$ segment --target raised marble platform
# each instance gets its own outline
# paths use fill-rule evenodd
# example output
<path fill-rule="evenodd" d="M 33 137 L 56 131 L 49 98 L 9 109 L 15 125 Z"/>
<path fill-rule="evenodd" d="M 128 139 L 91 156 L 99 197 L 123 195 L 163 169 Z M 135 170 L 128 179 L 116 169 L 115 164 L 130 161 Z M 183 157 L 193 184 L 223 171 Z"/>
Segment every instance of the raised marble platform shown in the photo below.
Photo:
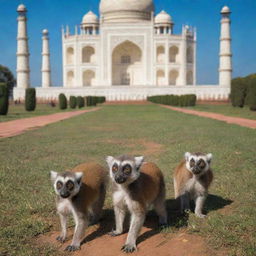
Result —
<path fill-rule="evenodd" d="M 145 100 L 148 96 L 159 95 L 172 94 L 176 95 L 191 94 L 196 94 L 199 101 L 200 100 L 218 100 L 222 101 L 228 99 L 230 92 L 230 88 L 216 85 L 201 85 L 199 86 L 170 86 L 166 87 L 146 86 L 114 86 L 110 87 L 98 86 L 93 87 L 73 88 L 54 87 L 46 88 L 42 88 L 40 87 L 36 88 L 36 94 L 38 99 L 45 100 L 53 100 L 57 99 L 60 93 L 64 93 L 67 97 L 72 96 L 105 96 L 107 101 L 138 100 Z M 19 88 L 14 88 L 13 95 L 15 100 L 23 100 L 25 96 L 25 89 Z"/>

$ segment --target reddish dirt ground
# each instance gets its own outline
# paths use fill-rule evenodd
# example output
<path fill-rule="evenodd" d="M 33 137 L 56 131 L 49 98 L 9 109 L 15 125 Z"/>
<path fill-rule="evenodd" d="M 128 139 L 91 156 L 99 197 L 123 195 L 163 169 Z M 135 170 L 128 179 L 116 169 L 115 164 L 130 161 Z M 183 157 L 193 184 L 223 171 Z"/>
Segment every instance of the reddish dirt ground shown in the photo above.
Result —
<path fill-rule="evenodd" d="M 147 156 L 154 155 L 158 155 L 163 152 L 164 152 L 164 146 L 155 142 L 151 141 L 148 141 L 144 139 L 141 139 L 134 141 L 131 139 L 127 140 L 129 139 L 108 139 L 103 141 L 101 140 L 98 142 L 102 142 L 115 145 L 118 144 L 124 144 L 127 148 L 128 151 L 126 152 L 132 155 L 141 154 Z M 138 151 L 139 150 L 134 150 L 134 146 L 135 148 L 138 144 L 143 146 L 143 149 Z"/>
<path fill-rule="evenodd" d="M 169 233 L 159 233 L 157 226 L 151 223 L 158 221 L 154 217 L 154 221 L 149 217 L 146 222 L 137 241 L 137 251 L 129 255 L 140 256 L 214 256 L 225 256 L 224 252 L 214 250 L 208 246 L 202 237 L 186 233 L 182 227 L 178 232 Z M 124 234 L 116 237 L 112 237 L 107 234 L 113 228 L 113 218 L 107 218 L 103 223 L 89 227 L 86 233 L 85 239 L 80 250 L 71 254 L 77 256 L 122 256 L 127 255 L 120 250 L 124 244 L 127 236 L 127 232 Z M 72 236 L 73 228 L 69 230 L 68 237 L 68 241 L 61 245 L 56 239 L 60 232 L 52 232 L 38 237 L 36 242 L 42 246 L 42 244 L 48 244 L 52 245 L 62 252 L 70 243 Z"/>
<path fill-rule="evenodd" d="M 105 103 L 103 104 L 106 105 L 144 105 L 153 104 L 145 100 L 140 100 L 142 101 L 137 100 L 139 101 L 108 101 Z"/>
<path fill-rule="evenodd" d="M 254 120 L 242 118 L 227 116 L 220 114 L 208 112 L 198 111 L 182 108 L 173 107 L 171 106 L 161 105 L 161 106 L 171 110 L 178 111 L 183 113 L 190 114 L 203 117 L 209 118 L 221 121 L 223 121 L 230 124 L 236 124 L 240 126 L 256 129 L 256 120 Z"/>
<path fill-rule="evenodd" d="M 200 104 L 215 105 L 225 105 L 229 103 L 229 101 L 199 101 L 201 100 L 197 101 L 197 104 L 201 105 Z"/>
<path fill-rule="evenodd" d="M 11 137 L 16 136 L 25 132 L 25 131 L 48 125 L 49 124 L 64 120 L 73 117 L 89 112 L 96 111 L 100 109 L 101 108 L 92 108 L 94 109 L 86 110 L 69 112 L 61 113 L 57 113 L 49 115 L 33 117 L 21 119 L 5 122 L 0 123 L 0 138 L 3 137 Z"/>

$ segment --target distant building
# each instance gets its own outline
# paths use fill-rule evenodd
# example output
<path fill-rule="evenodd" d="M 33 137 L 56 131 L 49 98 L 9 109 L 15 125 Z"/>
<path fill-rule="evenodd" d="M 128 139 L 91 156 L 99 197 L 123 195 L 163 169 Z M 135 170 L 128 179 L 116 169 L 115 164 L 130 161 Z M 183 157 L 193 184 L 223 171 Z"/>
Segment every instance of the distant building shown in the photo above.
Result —
<path fill-rule="evenodd" d="M 173 33 L 174 22 L 169 14 L 163 11 L 155 16 L 153 0 L 100 0 L 100 19 L 91 11 L 85 14 L 79 27 L 76 27 L 75 32 L 71 34 L 68 26 L 62 30 L 63 65 L 63 87 L 53 87 L 45 86 L 37 89 L 37 95 L 42 98 L 56 98 L 61 91 L 67 95 L 104 95 L 109 100 L 141 100 L 151 95 L 164 94 L 186 94 L 195 93 L 200 99 L 227 99 L 230 92 L 230 84 L 232 71 L 231 64 L 230 27 L 229 10 L 227 6 L 222 9 L 220 63 L 220 77 L 219 86 L 196 86 L 196 29 L 188 26 L 182 26 L 182 33 L 178 35 Z M 15 98 L 22 98 L 25 82 L 15 90 Z M 47 75 L 47 78 L 50 82 L 50 69 L 48 73 L 44 73 L 43 77 Z M 20 10 L 18 20 L 25 16 Z M 28 49 L 25 53 L 28 59 Z"/>

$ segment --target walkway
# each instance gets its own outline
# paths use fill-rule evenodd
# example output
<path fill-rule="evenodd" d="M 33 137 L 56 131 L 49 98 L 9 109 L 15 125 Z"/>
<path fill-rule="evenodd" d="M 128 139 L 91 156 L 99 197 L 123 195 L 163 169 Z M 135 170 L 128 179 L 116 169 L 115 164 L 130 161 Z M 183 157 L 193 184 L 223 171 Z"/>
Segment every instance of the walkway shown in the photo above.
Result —
<path fill-rule="evenodd" d="M 161 105 L 161 106 L 172 110 L 177 111 L 184 113 L 195 115 L 199 116 L 213 119 L 226 122 L 227 123 L 232 124 L 236 124 L 245 127 L 256 129 L 256 120 L 247 119 L 243 118 L 227 116 L 220 114 L 210 112 L 206 112 L 191 110 L 190 109 L 173 107 L 171 106 Z"/>
<path fill-rule="evenodd" d="M 0 138 L 5 137 L 11 137 L 16 136 L 25 132 L 26 131 L 40 127 L 46 126 L 46 125 L 74 117 L 82 114 L 99 110 L 101 108 L 92 108 L 94 109 L 69 112 L 62 112 L 49 115 L 40 116 L 21 119 L 5 122 L 0 123 Z"/>

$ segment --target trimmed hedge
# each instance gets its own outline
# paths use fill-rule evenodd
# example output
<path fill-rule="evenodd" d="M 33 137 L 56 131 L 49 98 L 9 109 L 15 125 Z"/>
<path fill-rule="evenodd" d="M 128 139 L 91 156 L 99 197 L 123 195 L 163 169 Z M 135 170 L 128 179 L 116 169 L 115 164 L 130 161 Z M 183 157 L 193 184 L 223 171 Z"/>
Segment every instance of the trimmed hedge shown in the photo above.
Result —
<path fill-rule="evenodd" d="M 9 91 L 6 83 L 0 83 L 0 115 L 7 115 L 8 111 L 9 103 Z"/>
<path fill-rule="evenodd" d="M 67 100 L 66 96 L 62 93 L 60 94 L 59 95 L 59 108 L 63 110 L 66 109 L 67 109 Z"/>
<path fill-rule="evenodd" d="M 28 88 L 26 89 L 25 98 L 25 107 L 26 111 L 34 111 L 36 107 L 36 89 L 34 88 Z"/>
<path fill-rule="evenodd" d="M 230 99 L 231 97 L 232 106 L 237 107 L 243 107 L 245 103 L 245 99 L 247 90 L 247 84 L 246 84 L 244 79 L 242 78 L 236 78 L 232 80 L 231 87 L 231 92 Z"/>
<path fill-rule="evenodd" d="M 75 109 L 77 105 L 77 98 L 74 96 L 70 96 L 69 103 L 71 109 Z"/>
<path fill-rule="evenodd" d="M 161 95 L 148 97 L 147 100 L 151 102 L 161 104 L 168 105 L 185 107 L 190 106 L 195 106 L 196 104 L 196 99 L 197 101 L 196 95 L 192 94 L 188 94 L 190 95 L 180 95 L 182 96 L 174 95 Z"/>
<path fill-rule="evenodd" d="M 102 103 L 106 102 L 106 100 L 105 96 L 100 96 L 98 97 L 97 98 L 97 103 L 103 104 Z"/>
<path fill-rule="evenodd" d="M 86 105 L 89 106 L 96 106 L 97 104 L 101 104 L 105 102 L 106 100 L 107 99 L 103 96 L 87 96 L 85 97 L 86 99 Z"/>
<path fill-rule="evenodd" d="M 256 82 L 256 74 L 251 74 L 251 75 L 244 77 L 239 77 L 232 80 L 231 89 L 231 93 L 230 98 L 233 106 L 236 107 L 242 107 L 245 105 L 249 105 L 253 104 L 252 102 L 255 96 L 254 95 L 254 89 L 253 84 L 255 84 Z"/>
<path fill-rule="evenodd" d="M 83 97 L 79 96 L 77 98 L 77 102 L 78 108 L 83 108 L 85 105 L 85 101 Z"/>
<path fill-rule="evenodd" d="M 247 102 L 249 106 L 250 110 L 255 111 L 256 111 L 256 75 L 250 79 L 248 86 L 248 93 Z"/>

